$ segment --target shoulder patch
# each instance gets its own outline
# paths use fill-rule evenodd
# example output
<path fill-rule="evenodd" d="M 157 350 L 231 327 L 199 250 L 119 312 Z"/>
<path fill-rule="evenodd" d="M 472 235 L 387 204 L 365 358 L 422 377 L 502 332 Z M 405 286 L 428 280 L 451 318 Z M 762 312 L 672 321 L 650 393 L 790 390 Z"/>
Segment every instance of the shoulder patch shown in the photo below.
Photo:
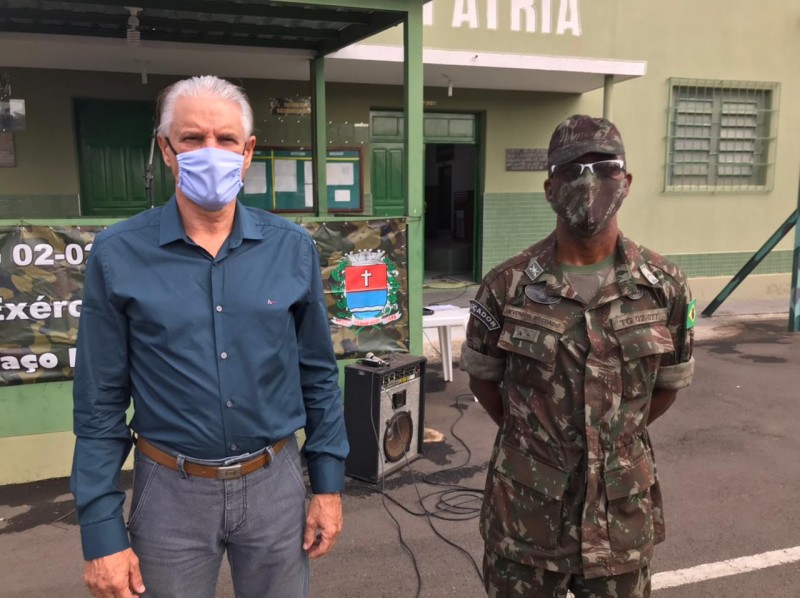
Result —
<path fill-rule="evenodd" d="M 494 316 L 490 313 L 488 309 L 479 302 L 475 300 L 470 300 L 470 314 L 485 325 L 489 331 L 493 331 L 499 329 L 500 325 Z"/>
<path fill-rule="evenodd" d="M 694 327 L 696 322 L 696 304 L 697 302 L 696 299 L 691 301 L 687 304 L 686 329 L 690 329 Z"/>

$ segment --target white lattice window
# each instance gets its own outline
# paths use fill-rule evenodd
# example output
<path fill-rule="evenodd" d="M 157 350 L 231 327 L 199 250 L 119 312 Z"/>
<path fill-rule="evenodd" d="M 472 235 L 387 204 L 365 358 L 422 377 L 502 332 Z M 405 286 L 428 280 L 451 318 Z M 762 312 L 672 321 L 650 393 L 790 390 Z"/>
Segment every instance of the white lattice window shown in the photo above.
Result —
<path fill-rule="evenodd" d="M 726 190 L 765 190 L 771 187 L 772 155 L 777 114 L 777 84 L 734 82 L 716 82 L 680 79 L 671 79 L 670 115 L 667 138 L 666 189 L 671 191 Z"/>

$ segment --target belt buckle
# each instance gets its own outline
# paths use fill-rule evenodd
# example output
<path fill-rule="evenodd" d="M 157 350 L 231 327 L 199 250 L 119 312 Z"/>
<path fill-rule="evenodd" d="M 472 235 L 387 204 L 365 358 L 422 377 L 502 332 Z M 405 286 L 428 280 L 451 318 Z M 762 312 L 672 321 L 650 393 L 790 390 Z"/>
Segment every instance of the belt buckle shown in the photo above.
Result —
<path fill-rule="evenodd" d="M 217 468 L 217 479 L 222 480 L 227 480 L 236 479 L 240 478 L 243 474 L 243 469 L 241 464 L 236 464 L 229 466 L 221 466 Z"/>

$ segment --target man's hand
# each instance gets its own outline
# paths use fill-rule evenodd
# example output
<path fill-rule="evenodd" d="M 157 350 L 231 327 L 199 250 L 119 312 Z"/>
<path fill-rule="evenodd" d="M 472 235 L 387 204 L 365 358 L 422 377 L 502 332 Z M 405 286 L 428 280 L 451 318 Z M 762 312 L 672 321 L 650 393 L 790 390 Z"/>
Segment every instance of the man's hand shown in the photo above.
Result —
<path fill-rule="evenodd" d="M 128 549 L 103 557 L 85 562 L 84 571 L 84 581 L 92 596 L 96 598 L 135 598 L 146 591 L 145 590 L 139 566 L 139 561 L 132 549 Z"/>
<path fill-rule="evenodd" d="M 647 424 L 650 424 L 663 414 L 671 407 L 675 400 L 677 395 L 678 390 L 660 389 L 654 389 L 652 394 L 649 414 Z"/>
<path fill-rule="evenodd" d="M 314 559 L 322 556 L 332 549 L 342 528 L 343 520 L 341 498 L 340 494 L 317 494 L 312 496 L 308 510 L 304 538 L 303 549 L 307 551 L 309 558 Z"/>
<path fill-rule="evenodd" d="M 484 380 L 469 375 L 469 385 L 470 389 L 488 414 L 498 426 L 502 425 L 504 414 L 504 405 L 501 391 L 498 383 Z"/>

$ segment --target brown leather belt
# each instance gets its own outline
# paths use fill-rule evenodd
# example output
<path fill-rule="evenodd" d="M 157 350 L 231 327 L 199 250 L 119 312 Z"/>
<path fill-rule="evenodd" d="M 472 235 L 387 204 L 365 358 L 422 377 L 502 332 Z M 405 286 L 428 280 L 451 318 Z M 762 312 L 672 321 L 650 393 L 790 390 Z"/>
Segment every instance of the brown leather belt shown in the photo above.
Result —
<path fill-rule="evenodd" d="M 224 480 L 236 479 L 249 474 L 261 468 L 269 466 L 274 458 L 286 445 L 290 437 L 286 437 L 274 444 L 269 451 L 250 460 L 226 466 L 213 466 L 203 465 L 185 460 L 183 464 L 183 471 L 190 476 Z M 178 461 L 176 457 L 158 448 L 139 436 L 136 442 L 137 450 L 160 465 L 179 471 Z"/>

